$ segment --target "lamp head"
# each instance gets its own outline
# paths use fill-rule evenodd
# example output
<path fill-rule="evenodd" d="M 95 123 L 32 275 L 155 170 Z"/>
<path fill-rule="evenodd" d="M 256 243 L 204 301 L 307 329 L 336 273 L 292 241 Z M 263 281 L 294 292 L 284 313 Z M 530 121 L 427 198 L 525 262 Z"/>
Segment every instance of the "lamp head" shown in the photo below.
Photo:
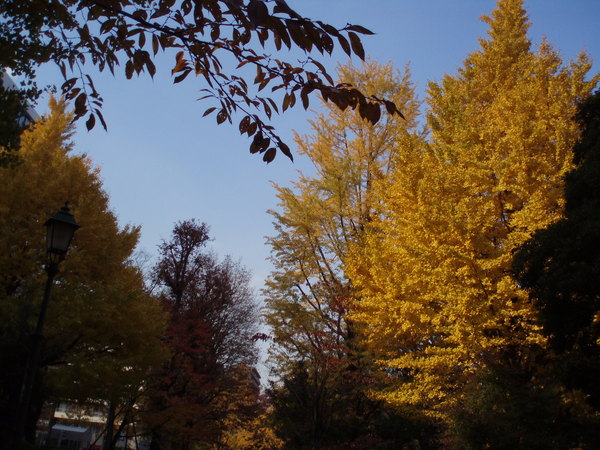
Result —
<path fill-rule="evenodd" d="M 58 261 L 62 260 L 65 256 L 75 232 L 80 227 L 77 223 L 68 206 L 68 201 L 64 206 L 55 214 L 49 219 L 45 223 L 47 231 L 47 252 L 52 260 Z"/>

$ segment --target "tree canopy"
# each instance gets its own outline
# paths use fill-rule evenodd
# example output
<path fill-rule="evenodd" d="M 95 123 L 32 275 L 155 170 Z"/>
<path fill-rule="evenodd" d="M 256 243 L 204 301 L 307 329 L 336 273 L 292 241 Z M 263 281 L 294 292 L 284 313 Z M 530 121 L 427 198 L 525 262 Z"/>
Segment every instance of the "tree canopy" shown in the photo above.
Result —
<path fill-rule="evenodd" d="M 170 351 L 170 359 L 149 381 L 148 397 L 142 416 L 157 445 L 175 445 L 179 448 L 191 448 L 200 443 L 206 445 L 218 443 L 224 438 L 226 426 L 243 428 L 243 423 L 250 421 L 250 416 L 258 411 L 256 394 L 249 389 L 251 369 L 256 362 L 257 352 L 253 337 L 257 331 L 257 312 L 248 272 L 229 258 L 219 262 L 205 247 L 209 240 L 208 225 L 192 220 L 176 223 L 170 239 L 159 246 L 159 260 L 153 270 L 152 277 L 169 318 L 167 330 L 163 338 Z"/>
<path fill-rule="evenodd" d="M 14 416 L 27 356 L 31 350 L 31 335 L 39 310 L 45 278 L 43 267 L 46 260 L 43 223 L 68 199 L 80 226 L 66 259 L 62 262 L 49 303 L 40 371 L 35 389 L 29 429 L 32 433 L 43 400 L 55 398 L 88 401 L 109 401 L 120 405 L 138 396 L 139 388 L 152 369 L 161 362 L 165 354 L 160 339 L 165 323 L 164 316 L 158 304 L 145 290 L 142 274 L 131 259 L 139 234 L 139 227 L 120 227 L 115 216 L 109 209 L 107 194 L 103 191 L 99 172 L 87 157 L 73 154 L 71 115 L 65 109 L 65 103 L 51 100 L 50 113 L 22 135 L 19 165 L 0 169 L 0 311 L 0 356 L 3 369 L 0 375 L 0 399 L 2 406 L 1 440 L 14 430 Z"/>
<path fill-rule="evenodd" d="M 391 171 L 402 142 L 410 141 L 417 134 L 416 115 L 418 105 L 408 69 L 398 72 L 390 65 L 367 61 L 360 68 L 348 64 L 338 67 L 338 81 L 350 83 L 371 94 L 391 99 L 405 111 L 407 121 L 387 116 L 374 125 L 353 111 L 341 111 L 333 105 L 323 104 L 324 110 L 311 121 L 312 134 L 295 137 L 299 152 L 309 157 L 315 169 L 315 176 L 301 174 L 291 188 L 275 186 L 279 200 L 279 209 L 272 212 L 276 234 L 268 238 L 275 269 L 265 284 L 265 317 L 273 332 L 271 355 L 277 382 L 269 391 L 277 431 L 289 446 L 320 447 L 336 444 L 364 448 L 386 441 L 397 443 L 408 441 L 407 421 L 368 397 L 367 393 L 374 381 L 370 355 L 364 352 L 348 313 L 357 299 L 344 269 L 344 260 L 351 245 L 358 241 L 376 210 L 374 185 Z M 392 423 L 399 428 L 395 432 L 385 433 L 381 428 Z"/>
<path fill-rule="evenodd" d="M 490 362 L 506 359 L 514 364 L 546 345 L 532 304 L 527 293 L 510 274 L 512 253 L 535 231 L 559 219 L 564 209 L 563 176 L 571 168 L 572 150 L 579 133 L 578 124 L 572 119 L 578 103 L 589 95 L 598 79 L 585 79 L 591 64 L 584 55 L 571 64 L 563 66 L 557 52 L 545 41 L 535 53 L 527 36 L 528 20 L 521 0 L 501 0 L 491 15 L 483 19 L 489 24 L 489 37 L 480 40 L 481 49 L 469 55 L 456 75 L 445 75 L 439 83 L 430 83 L 428 93 L 430 141 L 405 150 L 389 180 L 380 187 L 381 212 L 369 226 L 364 239 L 353 247 L 345 266 L 360 298 L 350 316 L 364 325 L 363 331 L 371 349 L 379 353 L 380 363 L 398 385 L 381 392 L 381 397 L 397 405 L 418 404 L 432 415 L 442 417 L 462 396 L 466 381 Z"/>
<path fill-rule="evenodd" d="M 348 24 L 340 28 L 304 17 L 288 6 L 284 0 L 212 0 L 176 2 L 172 0 L 59 0 L 7 0 L 0 6 L 0 67 L 25 77 L 30 100 L 40 93 L 35 83 L 35 70 L 41 63 L 52 62 L 58 65 L 65 80 L 61 87 L 65 99 L 74 101 L 76 118 L 87 116 L 86 125 L 88 129 L 94 128 L 97 119 L 107 128 L 101 112 L 102 99 L 86 69 L 86 64 L 92 64 L 101 71 L 108 70 L 112 73 L 121 65 L 128 79 L 145 72 L 152 76 L 156 73 L 155 59 L 159 51 L 174 50 L 173 81 L 177 84 L 193 73 L 202 80 L 201 99 L 212 99 L 213 104 L 203 114 L 215 113 L 217 124 L 239 117 L 239 132 L 253 138 L 250 152 L 263 154 L 264 161 L 271 162 L 278 150 L 292 159 L 291 151 L 268 122 L 273 113 L 282 112 L 299 101 L 306 109 L 310 104 L 309 94 L 316 92 L 342 109 L 353 108 L 374 124 L 380 119 L 382 105 L 391 114 L 401 114 L 392 101 L 367 95 L 349 84 L 336 84 L 320 62 L 308 55 L 312 53 L 331 54 L 337 45 L 349 56 L 353 54 L 364 60 L 365 55 L 359 34 L 373 34 L 362 26 Z M 304 62 L 294 63 L 273 57 L 270 53 L 293 48 L 306 52 L 307 58 Z M 271 92 L 282 89 L 283 94 L 276 102 L 271 94 L 260 93 L 265 87 L 271 87 Z M 240 69 L 246 65 L 255 69 L 255 75 L 240 76 Z M 253 76 L 253 87 L 246 81 Z"/>

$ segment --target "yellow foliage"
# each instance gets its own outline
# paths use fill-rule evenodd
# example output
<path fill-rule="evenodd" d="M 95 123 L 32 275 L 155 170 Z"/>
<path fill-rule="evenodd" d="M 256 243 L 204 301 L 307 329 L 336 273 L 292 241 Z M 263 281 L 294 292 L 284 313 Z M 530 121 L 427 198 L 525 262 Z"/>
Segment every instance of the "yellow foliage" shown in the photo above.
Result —
<path fill-rule="evenodd" d="M 343 356 L 345 341 L 349 334 L 345 316 L 352 294 L 342 267 L 342 261 L 348 250 L 348 246 L 362 230 L 374 211 L 372 191 L 376 180 L 381 179 L 390 171 L 397 140 L 411 138 L 409 134 L 416 126 L 415 117 L 419 104 L 415 99 L 409 71 L 396 72 L 391 64 L 383 65 L 368 60 L 362 67 L 356 68 L 348 64 L 338 68 L 339 82 L 346 82 L 379 97 L 392 99 L 400 108 L 408 120 L 386 115 L 374 126 L 349 108 L 345 112 L 330 104 L 324 104 L 327 113 L 319 114 L 311 123 L 313 134 L 295 137 L 298 152 L 310 158 L 316 173 L 315 177 L 301 174 L 291 188 L 275 185 L 280 202 L 278 211 L 270 211 L 274 218 L 275 236 L 268 238 L 275 270 L 266 282 L 266 321 L 273 328 L 274 339 L 273 358 L 281 368 L 292 358 L 326 361 L 325 355 Z"/>
<path fill-rule="evenodd" d="M 165 323 L 164 315 L 157 301 L 146 292 L 141 271 L 130 261 L 139 237 L 139 227 L 120 227 L 114 214 L 110 211 L 99 173 L 88 157 L 74 154 L 71 140 L 73 115 L 67 112 L 65 102 L 50 99 L 51 113 L 37 122 L 22 135 L 18 166 L 0 169 L 0 231 L 0 318 L 4 324 L 14 322 L 17 328 L 24 329 L 17 311 L 26 311 L 30 325 L 35 322 L 45 280 L 43 266 L 46 261 L 44 222 L 67 201 L 81 227 L 76 233 L 67 258 L 62 263 L 52 291 L 44 333 L 46 347 L 52 349 L 51 356 L 43 355 L 44 363 L 54 365 L 45 380 L 51 387 L 52 394 L 77 399 L 100 399 L 118 403 L 139 395 L 139 387 L 150 370 L 162 362 L 165 352 L 160 340 Z"/>
<path fill-rule="evenodd" d="M 390 178 L 377 186 L 382 213 L 370 224 L 362 242 L 352 248 L 344 266 L 361 298 L 350 317 L 358 322 L 371 349 L 379 354 L 379 364 L 395 385 L 375 395 L 394 404 L 419 404 L 438 417 L 461 396 L 460 387 L 493 356 L 510 352 L 516 357 L 528 348 L 545 345 L 530 300 L 510 275 L 512 252 L 535 231 L 560 219 L 563 206 L 563 176 L 571 167 L 571 149 L 579 133 L 573 118 L 577 103 L 591 92 L 598 79 L 585 80 L 590 64 L 585 55 L 566 67 L 546 41 L 533 53 L 526 35 L 528 24 L 521 0 L 501 0 L 491 18 L 483 19 L 490 25 L 489 38 L 480 40 L 482 49 L 470 55 L 457 75 L 446 75 L 439 84 L 429 84 L 429 125 L 433 134 L 430 142 L 416 142 L 403 148 Z"/>
<path fill-rule="evenodd" d="M 268 425 L 268 411 L 256 417 L 249 422 L 237 427 L 230 427 L 225 433 L 221 443 L 227 448 L 234 450 L 262 450 L 279 449 L 284 447 L 284 442 L 276 436 L 275 431 Z"/>

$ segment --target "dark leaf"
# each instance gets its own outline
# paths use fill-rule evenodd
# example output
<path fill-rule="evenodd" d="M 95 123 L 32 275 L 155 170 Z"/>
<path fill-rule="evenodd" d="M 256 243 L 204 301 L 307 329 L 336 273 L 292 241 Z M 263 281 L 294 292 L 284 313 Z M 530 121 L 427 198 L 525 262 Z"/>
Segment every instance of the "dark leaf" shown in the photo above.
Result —
<path fill-rule="evenodd" d="M 239 124 L 239 128 L 240 134 L 244 134 L 247 131 L 250 124 L 250 116 L 245 116 L 240 122 Z"/>
<path fill-rule="evenodd" d="M 216 120 L 218 125 L 224 122 L 228 119 L 229 116 L 226 110 L 225 109 L 221 109 L 217 115 Z"/>
<path fill-rule="evenodd" d="M 310 51 L 310 48 L 312 48 L 312 43 L 307 39 L 303 30 L 297 23 L 289 19 L 287 22 L 289 34 L 296 45 L 300 48 L 306 51 Z"/>
<path fill-rule="evenodd" d="M 93 113 L 92 112 L 89 116 L 88 120 L 86 122 L 86 127 L 89 132 L 94 127 L 95 123 L 95 117 Z"/>
<path fill-rule="evenodd" d="M 359 25 L 349 25 L 344 28 L 347 30 L 354 31 L 363 34 L 368 35 L 372 35 L 376 34 L 374 33 L 368 29 Z"/>
<path fill-rule="evenodd" d="M 289 148 L 284 142 L 280 141 L 279 140 L 278 145 L 279 149 L 281 150 L 283 154 L 287 156 L 292 162 L 293 160 L 293 156 Z"/>
<path fill-rule="evenodd" d="M 206 110 L 205 111 L 202 117 L 204 117 L 210 114 L 217 109 L 215 108 L 217 107 L 211 107 Z"/>
<path fill-rule="evenodd" d="M 154 64 L 150 58 L 149 57 L 146 61 L 146 66 L 151 77 L 153 78 L 156 72 L 156 68 Z"/>
<path fill-rule="evenodd" d="M 76 78 L 70 78 L 70 79 L 64 82 L 61 87 L 61 88 L 64 94 L 65 93 L 70 90 L 71 90 L 76 83 L 78 79 Z"/>
<path fill-rule="evenodd" d="M 301 91 L 300 95 L 302 100 L 303 106 L 305 110 L 309 107 L 309 99 L 308 95 L 312 90 L 310 86 L 304 86 Z"/>
<path fill-rule="evenodd" d="M 368 118 L 373 125 L 374 125 L 380 120 L 381 114 L 381 109 L 379 104 L 377 103 L 369 103 L 369 116 Z"/>
<path fill-rule="evenodd" d="M 320 21 L 316 22 L 324 31 L 330 35 L 338 37 L 340 34 L 338 30 L 334 27 L 328 24 L 326 24 Z"/>
<path fill-rule="evenodd" d="M 211 31 L 211 40 L 214 42 L 218 40 L 220 36 L 220 26 L 217 24 L 216 24 L 212 26 Z"/>
<path fill-rule="evenodd" d="M 266 22 L 269 14 L 268 9 L 264 2 L 259 0 L 250 0 L 247 6 L 247 11 L 249 22 L 255 27 L 263 26 Z"/>
<path fill-rule="evenodd" d="M 100 28 L 100 34 L 104 34 L 108 32 L 115 25 L 116 21 L 116 19 L 110 19 L 103 22 Z"/>
<path fill-rule="evenodd" d="M 183 73 L 174 78 L 174 83 L 178 83 L 182 81 L 191 73 L 191 69 L 186 69 Z"/>
<path fill-rule="evenodd" d="M 249 126 L 247 132 L 247 133 L 249 137 L 254 135 L 256 133 L 258 126 L 259 125 L 255 122 L 252 122 Z"/>
<path fill-rule="evenodd" d="M 283 0 L 275 0 L 276 7 L 275 5 L 274 9 L 274 13 L 279 12 L 285 13 L 286 14 L 290 17 L 295 18 L 300 18 L 301 16 L 289 7 L 285 1 Z"/>
<path fill-rule="evenodd" d="M 284 98 L 282 106 L 282 110 L 285 111 L 289 108 L 290 104 L 290 95 L 286 93 L 284 96 Z"/>
<path fill-rule="evenodd" d="M 133 75 L 134 68 L 132 60 L 128 60 L 126 63 L 125 68 L 125 74 L 127 79 L 131 79 Z"/>
<path fill-rule="evenodd" d="M 96 114 L 100 120 L 101 123 L 105 131 L 107 130 L 107 126 L 102 114 L 100 110 L 99 109 L 95 109 Z"/>
<path fill-rule="evenodd" d="M 153 54 L 156 55 L 159 49 L 159 40 L 157 36 L 153 34 L 152 38 L 152 42 Z"/>
<path fill-rule="evenodd" d="M 345 53 L 349 56 L 351 56 L 351 51 L 350 46 L 347 40 L 341 35 L 339 35 L 338 38 L 338 40 L 341 46 Z"/>
<path fill-rule="evenodd" d="M 265 152 L 265 153 L 263 157 L 263 161 L 269 163 L 273 161 L 276 155 L 276 149 L 272 147 Z"/>
<path fill-rule="evenodd" d="M 84 93 L 80 93 L 82 94 L 79 94 L 75 101 L 75 112 L 76 116 L 80 117 L 81 116 L 85 113 L 86 109 L 86 105 L 87 95 Z"/>
<path fill-rule="evenodd" d="M 351 32 L 348 33 L 353 51 L 361 60 L 365 60 L 365 55 L 363 47 L 360 38 L 355 33 Z"/>
<path fill-rule="evenodd" d="M 259 152 L 261 150 L 261 146 L 263 141 L 263 137 L 262 132 L 259 131 L 254 137 L 253 141 L 250 147 L 250 153 L 254 154 Z"/>

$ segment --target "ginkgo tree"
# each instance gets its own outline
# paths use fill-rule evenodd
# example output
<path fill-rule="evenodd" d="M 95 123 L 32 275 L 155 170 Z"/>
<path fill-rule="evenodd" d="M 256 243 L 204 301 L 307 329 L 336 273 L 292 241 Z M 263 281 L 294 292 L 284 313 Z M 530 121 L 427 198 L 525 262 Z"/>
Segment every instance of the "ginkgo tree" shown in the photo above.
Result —
<path fill-rule="evenodd" d="M 373 95 L 392 99 L 405 112 L 406 120 L 388 116 L 374 125 L 355 112 L 343 111 L 327 104 L 311 123 L 312 134 L 296 137 L 298 152 L 309 157 L 315 169 L 315 175 L 301 174 L 291 187 L 275 185 L 280 202 L 277 210 L 272 211 L 276 234 L 268 239 L 275 269 L 267 281 L 264 293 L 266 300 L 265 317 L 273 335 L 272 360 L 283 385 L 270 391 L 275 403 L 275 415 L 280 421 L 280 431 L 296 444 L 315 445 L 355 438 L 367 428 L 377 408 L 367 400 L 362 393 L 369 377 L 365 368 L 366 359 L 359 349 L 355 330 L 347 315 L 354 300 L 354 291 L 344 271 L 343 260 L 351 244 L 357 240 L 376 209 L 373 191 L 375 183 L 392 170 L 394 155 L 418 138 L 416 116 L 418 105 L 408 69 L 398 73 L 390 64 L 384 65 L 368 60 L 360 69 L 347 64 L 338 68 L 339 82 L 348 82 Z M 294 397 L 300 400 L 292 405 Z"/>
<path fill-rule="evenodd" d="M 298 101 L 307 109 L 310 94 L 316 92 L 342 109 L 353 108 L 363 117 L 374 123 L 380 119 L 382 106 L 391 114 L 400 114 L 394 103 L 386 99 L 366 94 L 348 84 L 335 84 L 322 63 L 308 55 L 315 52 L 330 55 L 337 45 L 349 56 L 355 55 L 364 60 L 365 55 L 359 34 L 374 34 L 362 26 L 348 24 L 339 28 L 303 17 L 282 0 L 205 0 L 201 1 L 145 0 L 59 0 L 8 0 L 0 6 L 0 45 L 3 50 L 0 60 L 0 69 L 9 69 L 25 77 L 31 99 L 40 94 L 35 83 L 35 71 L 40 64 L 52 62 L 59 66 L 64 79 L 61 89 L 64 96 L 75 104 L 75 118 L 87 116 L 86 125 L 88 129 L 94 128 L 97 119 L 107 128 L 101 110 L 103 100 L 86 68 L 90 63 L 100 71 L 109 70 L 112 74 L 121 64 L 128 79 L 145 72 L 152 76 L 156 73 L 155 60 L 160 51 L 173 50 L 175 61 L 171 72 L 177 84 L 193 73 L 202 80 L 202 99 L 212 99 L 214 105 L 205 110 L 204 115 L 215 112 L 218 124 L 240 117 L 239 132 L 252 138 L 251 153 L 262 153 L 264 161 L 271 162 L 278 150 L 291 158 L 289 147 L 281 140 L 268 120 L 273 114 L 293 106 Z M 275 58 L 271 50 L 281 53 L 294 48 L 307 53 L 306 63 L 291 63 L 288 58 Z M 256 75 L 250 84 L 248 74 L 239 70 L 246 65 L 255 69 Z M 280 89 L 284 94 L 275 102 L 272 92 Z M 272 88 L 270 94 L 261 93 L 267 86 Z M 267 43 L 275 47 L 265 50 Z"/>
<path fill-rule="evenodd" d="M 165 318 L 156 300 L 147 293 L 141 272 L 131 260 L 139 235 L 139 227 L 119 225 L 108 204 L 108 195 L 103 191 L 99 172 L 87 157 L 75 154 L 72 139 L 73 132 L 72 117 L 64 102 L 51 99 L 49 113 L 21 136 L 20 162 L 17 166 L 0 168 L 0 366 L 0 396 L 1 408 L 0 447 L 15 448 L 9 443 L 15 430 L 14 418 L 25 367 L 32 343 L 31 337 L 38 315 L 44 287 L 45 239 L 44 223 L 67 199 L 81 227 L 56 278 L 48 308 L 40 366 L 33 393 L 31 413 L 27 428 L 29 438 L 33 439 L 38 415 L 44 401 L 50 399 L 68 399 L 75 401 L 111 402 L 121 410 L 135 402 L 147 376 L 166 356 L 160 337 L 165 325 Z"/>
<path fill-rule="evenodd" d="M 573 117 L 578 102 L 589 94 L 599 78 L 586 79 L 591 64 L 585 55 L 564 66 L 557 52 L 544 40 L 534 52 L 527 36 L 529 22 L 521 0 L 500 0 L 495 11 L 483 20 L 489 25 L 488 37 L 480 39 L 480 49 L 468 56 L 456 75 L 445 75 L 440 83 L 430 83 L 428 93 L 430 141 L 396 165 L 390 180 L 380 185 L 381 214 L 372 221 L 359 245 L 353 247 L 345 268 L 360 297 L 349 317 L 362 325 L 361 331 L 373 352 L 378 353 L 379 363 L 392 382 L 377 396 L 395 405 L 418 405 L 434 417 L 444 418 L 463 395 L 461 388 L 491 360 L 517 365 L 546 344 L 528 295 L 510 273 L 512 252 L 536 230 L 560 219 L 563 209 L 563 175 L 571 168 L 572 148 L 580 131 Z"/>

